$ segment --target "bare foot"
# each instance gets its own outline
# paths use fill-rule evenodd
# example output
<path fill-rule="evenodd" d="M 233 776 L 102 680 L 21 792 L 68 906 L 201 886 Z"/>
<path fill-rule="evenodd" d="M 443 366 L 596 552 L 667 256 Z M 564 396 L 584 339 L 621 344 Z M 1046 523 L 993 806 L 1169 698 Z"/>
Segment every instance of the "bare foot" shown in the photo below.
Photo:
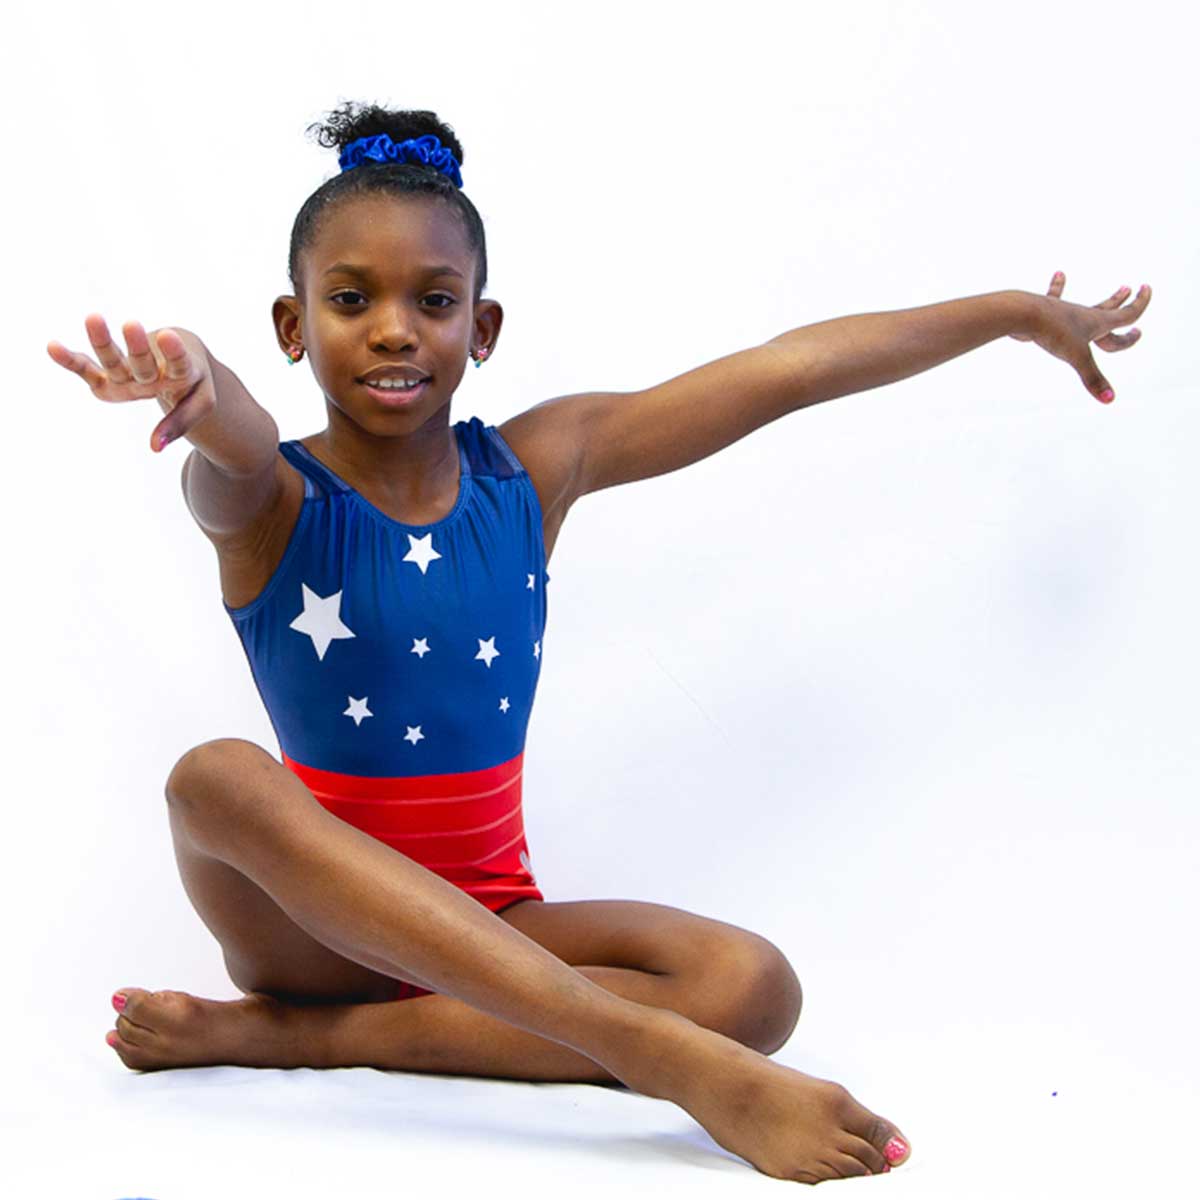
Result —
<path fill-rule="evenodd" d="M 809 1183 L 842 1177 L 884 1172 L 909 1158 L 909 1144 L 892 1123 L 861 1106 L 843 1086 L 789 1069 L 740 1044 L 693 1026 L 694 1032 L 684 1030 L 683 1060 L 687 1068 L 678 1078 L 683 1082 L 668 1097 L 681 1105 L 723 1146 L 771 1177 Z"/>
<path fill-rule="evenodd" d="M 127 1001 L 106 1038 L 128 1068 L 148 1071 L 169 1068 L 221 1064 L 262 1067 L 310 1066 L 288 1018 L 288 1006 L 265 994 L 251 993 L 237 1001 L 215 1001 L 173 991 L 151 992 L 136 988 L 122 988 L 116 996 L 125 995 Z"/>

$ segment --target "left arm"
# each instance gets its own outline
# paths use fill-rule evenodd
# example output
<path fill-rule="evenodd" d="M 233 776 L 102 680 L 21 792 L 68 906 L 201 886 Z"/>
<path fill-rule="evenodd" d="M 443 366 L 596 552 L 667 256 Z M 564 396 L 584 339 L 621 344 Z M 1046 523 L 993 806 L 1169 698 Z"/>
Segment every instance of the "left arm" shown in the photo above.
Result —
<path fill-rule="evenodd" d="M 561 407 L 562 418 L 574 421 L 579 460 L 575 496 L 676 470 L 701 460 L 789 412 L 834 398 L 882 386 L 929 369 L 1004 335 L 1032 341 L 1074 365 L 1096 396 L 1108 386 L 1092 361 L 1088 344 L 1094 337 L 1105 350 L 1123 349 L 1137 340 L 1136 330 L 1124 336 L 1108 333 L 1116 325 L 1135 321 L 1150 300 L 1147 287 L 1130 306 L 1118 310 L 1122 291 L 1094 308 L 1060 302 L 1061 277 L 1057 277 L 1046 297 L 1012 289 L 905 310 L 843 317 L 795 329 L 754 348 L 729 355 L 651 388 L 631 393 L 592 393 L 546 402 Z"/>

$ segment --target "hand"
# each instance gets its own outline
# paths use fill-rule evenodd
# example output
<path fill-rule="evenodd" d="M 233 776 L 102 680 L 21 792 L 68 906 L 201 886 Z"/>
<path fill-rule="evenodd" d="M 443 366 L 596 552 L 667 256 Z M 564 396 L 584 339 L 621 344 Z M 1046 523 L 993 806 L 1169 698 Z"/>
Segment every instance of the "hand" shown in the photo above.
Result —
<path fill-rule="evenodd" d="M 1060 299 L 1066 279 L 1060 272 L 1052 281 L 1046 298 L 1041 298 L 1028 332 L 1009 334 L 1018 340 L 1032 340 L 1055 356 L 1067 362 L 1076 369 L 1089 392 L 1107 404 L 1113 399 L 1111 386 L 1097 367 L 1090 350 L 1091 341 L 1107 352 L 1126 350 L 1140 339 L 1140 330 L 1135 328 L 1126 334 L 1114 334 L 1111 330 L 1137 320 L 1145 310 L 1151 298 L 1151 289 L 1145 284 L 1130 304 L 1120 307 L 1130 289 L 1123 287 L 1106 300 L 1092 307 L 1068 303 Z"/>
<path fill-rule="evenodd" d="M 210 363 L 201 343 L 194 335 L 168 328 L 160 329 L 148 336 L 139 322 L 129 321 L 122 326 L 128 349 L 128 360 L 111 338 L 103 317 L 94 313 L 85 318 L 85 329 L 104 370 L 85 354 L 73 352 L 55 340 L 46 345 L 52 360 L 82 377 L 99 400 L 118 403 L 155 397 L 169 418 L 160 422 L 151 434 L 151 449 L 157 452 L 204 419 L 215 408 L 216 398 Z"/>

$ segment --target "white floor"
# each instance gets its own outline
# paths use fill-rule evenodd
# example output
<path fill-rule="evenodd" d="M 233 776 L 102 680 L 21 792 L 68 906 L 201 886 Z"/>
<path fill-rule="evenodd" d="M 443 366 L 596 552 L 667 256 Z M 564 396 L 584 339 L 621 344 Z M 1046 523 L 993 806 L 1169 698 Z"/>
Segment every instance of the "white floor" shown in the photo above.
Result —
<path fill-rule="evenodd" d="M 95 1011 L 83 1038 L 79 1022 L 43 1055 L 37 1071 L 4 1092 L 7 1195 L 182 1200 L 417 1195 L 641 1195 L 672 1186 L 694 1196 L 730 1196 L 783 1185 L 721 1148 L 679 1107 L 611 1086 L 524 1083 L 355 1069 L 280 1071 L 222 1067 L 141 1074 L 129 1073 L 102 1042 L 105 1019 Z M 1194 1045 L 1173 1062 L 1139 1063 L 1127 1031 L 1116 1030 L 1108 1048 L 1061 1036 L 1044 1019 L 1005 1028 L 965 1023 L 935 1032 L 909 1028 L 889 1047 L 886 1029 L 861 1038 L 842 1055 L 813 1052 L 814 1034 L 840 1023 L 815 999 L 816 1015 L 774 1059 L 845 1084 L 865 1103 L 898 1122 L 914 1144 L 913 1159 L 888 1175 L 838 1181 L 835 1187 L 922 1198 L 1098 1196 L 1195 1197 L 1196 1095 L 1187 1074 L 1197 1066 Z M 19 1059 L 32 1060 L 32 1043 L 10 1028 Z"/>

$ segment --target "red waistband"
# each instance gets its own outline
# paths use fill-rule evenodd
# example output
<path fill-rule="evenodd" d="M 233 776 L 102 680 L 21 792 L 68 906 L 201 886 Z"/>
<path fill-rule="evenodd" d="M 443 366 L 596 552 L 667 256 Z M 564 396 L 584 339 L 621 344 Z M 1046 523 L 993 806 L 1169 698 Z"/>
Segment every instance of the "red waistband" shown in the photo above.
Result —
<path fill-rule="evenodd" d="M 532 884 L 522 816 L 523 752 L 506 762 L 483 770 L 453 774 L 410 777 L 368 777 L 347 775 L 306 766 L 282 754 L 282 762 L 306 785 L 321 805 L 339 818 L 386 843 L 459 886 L 504 877 L 514 884 Z"/>

